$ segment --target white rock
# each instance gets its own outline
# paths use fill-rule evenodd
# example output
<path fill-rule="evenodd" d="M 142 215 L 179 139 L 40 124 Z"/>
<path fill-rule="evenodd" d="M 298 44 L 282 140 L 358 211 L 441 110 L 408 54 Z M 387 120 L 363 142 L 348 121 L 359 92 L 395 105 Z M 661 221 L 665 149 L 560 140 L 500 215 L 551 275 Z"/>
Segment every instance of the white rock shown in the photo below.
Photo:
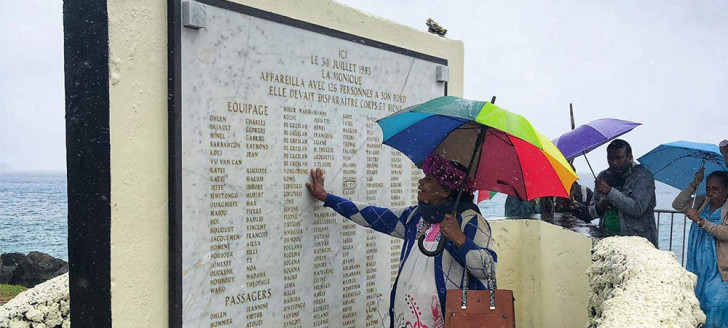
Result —
<path fill-rule="evenodd" d="M 62 324 L 63 320 L 63 319 L 60 312 L 56 309 L 49 311 L 45 319 L 45 324 L 49 327 L 56 327 Z"/>
<path fill-rule="evenodd" d="M 70 311 L 70 305 L 68 301 L 69 300 L 61 300 L 59 303 L 59 308 L 62 316 L 68 316 Z"/>
<path fill-rule="evenodd" d="M 32 308 L 26 312 L 25 317 L 29 320 L 35 322 L 42 322 L 44 317 L 42 311 L 36 308 Z"/>
<path fill-rule="evenodd" d="M 60 325 L 67 328 L 70 327 L 69 310 L 69 301 L 68 274 L 64 274 L 34 287 L 21 293 L 7 303 L 0 307 L 0 327 L 21 328 L 31 328 L 31 322 L 33 328 L 46 328 L 50 327 L 54 328 Z"/>
<path fill-rule="evenodd" d="M 30 328 L 30 324 L 28 322 L 20 321 L 13 321 L 12 323 L 11 321 L 8 327 L 11 328 Z"/>
<path fill-rule="evenodd" d="M 693 290 L 698 278 L 680 266 L 675 255 L 671 252 L 657 250 L 646 239 L 638 237 L 610 237 L 599 242 L 593 249 L 592 266 L 586 271 L 589 278 L 589 321 L 586 327 L 593 328 L 630 327 L 694 327 L 706 321 Z"/>

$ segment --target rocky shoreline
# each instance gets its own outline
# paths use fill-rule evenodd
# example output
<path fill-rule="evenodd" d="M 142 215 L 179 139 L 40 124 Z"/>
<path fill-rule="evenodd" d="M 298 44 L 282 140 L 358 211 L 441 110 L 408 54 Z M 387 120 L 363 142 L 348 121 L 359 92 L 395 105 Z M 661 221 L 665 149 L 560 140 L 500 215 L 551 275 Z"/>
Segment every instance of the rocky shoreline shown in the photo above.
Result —
<path fill-rule="evenodd" d="M 45 253 L 39 252 L 31 252 L 26 255 L 21 253 L 5 253 L 0 256 L 0 284 L 19 285 L 31 288 L 48 280 L 68 272 L 68 263 L 62 260 Z"/>

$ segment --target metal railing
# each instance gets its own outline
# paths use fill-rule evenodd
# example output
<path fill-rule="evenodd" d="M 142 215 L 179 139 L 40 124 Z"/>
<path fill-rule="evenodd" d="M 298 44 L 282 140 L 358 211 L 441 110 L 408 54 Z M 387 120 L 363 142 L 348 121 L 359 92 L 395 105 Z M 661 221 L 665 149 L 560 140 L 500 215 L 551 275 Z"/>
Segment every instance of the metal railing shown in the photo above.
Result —
<path fill-rule="evenodd" d="M 676 254 L 682 266 L 685 266 L 685 262 L 687 255 L 687 246 L 686 246 L 688 230 L 688 225 L 687 218 L 683 212 L 672 210 L 655 209 L 659 246 L 660 244 L 660 249 L 672 251 Z M 669 241 L 666 249 L 664 243 L 665 239 Z M 680 241 L 679 247 L 673 243 L 675 242 Z M 668 224 L 669 226 L 669 235 L 667 235 Z M 675 239 L 675 232 L 679 233 Z"/>

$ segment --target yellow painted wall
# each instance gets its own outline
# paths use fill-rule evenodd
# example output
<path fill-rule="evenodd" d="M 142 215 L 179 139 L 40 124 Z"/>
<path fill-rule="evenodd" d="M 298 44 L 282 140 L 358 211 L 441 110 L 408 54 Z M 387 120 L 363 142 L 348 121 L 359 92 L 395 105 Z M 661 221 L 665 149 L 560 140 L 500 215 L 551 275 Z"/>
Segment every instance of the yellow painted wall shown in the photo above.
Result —
<path fill-rule="evenodd" d="M 572 231 L 538 220 L 503 220 L 490 222 L 493 233 L 495 251 L 498 255 L 497 275 L 499 288 L 513 290 L 515 299 L 516 323 L 517 327 L 584 327 L 587 321 L 587 295 L 588 283 L 586 271 L 591 264 L 592 239 Z"/>
<path fill-rule="evenodd" d="M 168 193 L 167 108 L 167 84 L 166 1 L 108 1 L 110 80 L 109 84 L 111 163 L 111 289 L 112 318 L 114 327 L 166 327 L 168 320 Z"/>
<path fill-rule="evenodd" d="M 111 180 L 112 221 L 111 234 L 111 275 L 112 319 L 114 327 L 166 327 L 168 322 L 168 220 L 167 75 L 167 0 L 109 0 L 107 4 L 109 17 Z M 386 43 L 447 59 L 450 67 L 449 95 L 463 96 L 463 42 L 444 39 L 429 33 L 416 30 L 360 12 L 332 1 L 322 0 L 299 1 L 289 0 L 272 1 L 236 1 L 243 4 Z"/>

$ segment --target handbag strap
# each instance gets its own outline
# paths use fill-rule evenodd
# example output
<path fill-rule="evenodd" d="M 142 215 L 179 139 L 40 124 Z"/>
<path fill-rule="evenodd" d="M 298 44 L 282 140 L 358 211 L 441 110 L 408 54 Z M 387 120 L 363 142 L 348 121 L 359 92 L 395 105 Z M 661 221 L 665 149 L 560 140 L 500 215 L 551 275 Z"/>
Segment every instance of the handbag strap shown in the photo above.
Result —
<path fill-rule="evenodd" d="M 462 298 L 461 309 L 466 311 L 467 307 L 467 294 L 469 279 L 469 275 L 467 271 L 467 262 L 463 267 L 462 290 Z M 497 287 L 497 284 L 494 265 L 490 264 L 490 280 L 492 283 L 492 288 L 490 291 L 490 309 L 494 310 L 496 306 L 495 301 L 495 291 Z M 477 216 L 477 212 L 472 215 L 468 215 L 469 219 L 465 219 L 465 214 L 469 211 L 463 212 L 463 219 L 461 225 L 461 230 L 465 231 L 464 230 L 465 225 L 474 217 Z"/>

